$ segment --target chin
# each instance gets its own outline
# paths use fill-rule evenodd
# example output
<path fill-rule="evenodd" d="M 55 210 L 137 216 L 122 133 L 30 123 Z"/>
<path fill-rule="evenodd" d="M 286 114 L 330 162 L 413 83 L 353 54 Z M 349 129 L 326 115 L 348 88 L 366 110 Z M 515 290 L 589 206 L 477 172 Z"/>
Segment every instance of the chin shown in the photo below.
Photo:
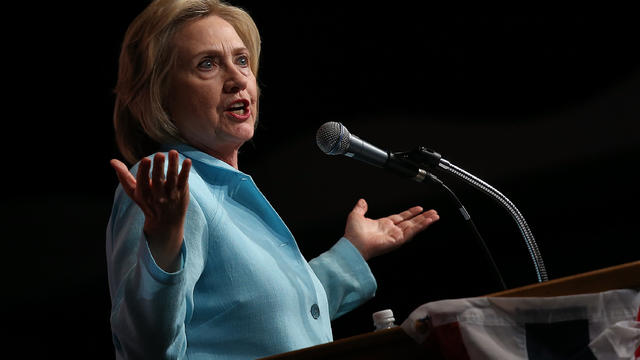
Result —
<path fill-rule="evenodd" d="M 243 141 L 248 141 L 252 139 L 254 135 L 254 126 L 253 122 L 250 123 L 242 124 L 239 129 L 236 129 L 234 136 L 239 139 Z"/>

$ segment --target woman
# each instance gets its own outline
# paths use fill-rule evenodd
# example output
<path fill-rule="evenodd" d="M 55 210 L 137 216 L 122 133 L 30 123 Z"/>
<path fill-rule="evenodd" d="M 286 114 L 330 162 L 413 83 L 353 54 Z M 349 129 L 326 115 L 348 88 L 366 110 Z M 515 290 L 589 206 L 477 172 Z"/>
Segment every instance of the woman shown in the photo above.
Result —
<path fill-rule="evenodd" d="M 261 41 L 254 22 L 245 11 L 215 0 L 158 0 L 151 3 L 128 27 L 121 52 L 114 121 L 118 146 L 127 161 L 135 164 L 130 170 L 120 160 L 111 160 L 119 180 L 107 233 L 108 270 L 112 308 L 111 319 L 113 340 L 118 358 L 256 358 L 332 341 L 330 321 L 374 296 L 376 283 L 365 260 L 394 249 L 438 219 L 435 211 L 422 212 L 420 206 L 379 220 L 366 219 L 367 203 L 360 199 L 348 217 L 344 236 L 328 251 L 308 262 L 302 256 L 291 233 L 249 177 L 238 170 L 238 149 L 253 136 L 257 119 L 259 91 L 256 81 Z"/>

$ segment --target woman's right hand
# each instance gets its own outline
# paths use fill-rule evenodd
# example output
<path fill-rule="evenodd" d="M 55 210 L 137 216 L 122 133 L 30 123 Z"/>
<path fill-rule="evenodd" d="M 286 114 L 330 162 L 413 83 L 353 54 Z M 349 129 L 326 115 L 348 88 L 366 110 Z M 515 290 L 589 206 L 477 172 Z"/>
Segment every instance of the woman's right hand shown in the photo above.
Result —
<path fill-rule="evenodd" d="M 150 159 L 144 158 L 140 161 L 136 178 L 129 171 L 126 165 L 119 160 L 113 159 L 110 162 L 125 192 L 141 209 L 145 215 L 144 232 L 147 238 L 151 252 L 157 265 L 167 272 L 175 272 L 180 268 L 179 257 L 184 235 L 184 226 L 189 200 L 188 178 L 192 160 L 184 159 L 180 173 L 178 173 L 179 158 L 177 151 L 171 150 L 168 155 L 169 161 L 167 173 L 165 179 L 164 170 L 165 154 L 157 153 L 154 157 L 152 174 L 150 179 L 149 172 L 152 163 Z"/>

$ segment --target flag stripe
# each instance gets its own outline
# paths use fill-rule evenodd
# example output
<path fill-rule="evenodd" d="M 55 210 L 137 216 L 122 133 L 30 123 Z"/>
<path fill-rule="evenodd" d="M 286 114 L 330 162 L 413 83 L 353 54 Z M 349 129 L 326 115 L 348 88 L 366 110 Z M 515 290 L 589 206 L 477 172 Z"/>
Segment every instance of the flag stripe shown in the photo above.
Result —
<path fill-rule="evenodd" d="M 444 359 L 470 360 L 470 358 L 465 347 L 460 330 L 459 322 L 451 322 L 453 323 L 444 324 L 433 329 L 433 332 L 439 344 L 441 353 Z"/>
<path fill-rule="evenodd" d="M 528 360 L 554 360 L 559 359 L 592 360 L 596 359 L 588 345 L 590 344 L 589 327 L 589 322 L 586 320 L 572 320 L 549 323 L 533 323 L 525 324 L 526 344 Z"/>
<path fill-rule="evenodd" d="M 636 359 L 640 359 L 640 347 L 639 345 L 635 352 L 635 355 Z M 639 306 L 636 320 L 639 322 L 640 322 L 640 308 Z"/>

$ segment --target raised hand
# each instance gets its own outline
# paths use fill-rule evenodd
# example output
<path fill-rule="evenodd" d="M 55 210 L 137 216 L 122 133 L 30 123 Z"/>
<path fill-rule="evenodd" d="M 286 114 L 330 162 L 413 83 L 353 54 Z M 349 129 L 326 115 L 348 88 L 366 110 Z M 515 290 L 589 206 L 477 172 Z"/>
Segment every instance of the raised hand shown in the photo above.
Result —
<path fill-rule="evenodd" d="M 418 206 L 409 209 L 398 214 L 395 214 L 382 218 L 376 220 L 364 217 L 369 207 L 364 199 L 360 199 L 348 216 L 344 237 L 348 239 L 359 251 L 365 260 L 388 252 L 400 246 L 410 240 L 419 232 L 425 229 L 440 218 L 435 210 L 431 210 L 424 212 L 422 208 Z"/>
<path fill-rule="evenodd" d="M 165 155 L 159 152 L 154 156 L 152 176 L 148 176 L 152 161 L 146 157 L 140 161 L 136 178 L 131 174 L 125 164 L 113 158 L 110 162 L 126 194 L 138 205 L 145 215 L 144 232 L 147 238 L 151 252 L 157 264 L 164 270 L 170 272 L 176 271 L 180 266 L 178 261 L 184 233 L 184 224 L 189 201 L 188 178 L 192 160 L 185 159 L 182 164 L 182 170 L 178 173 L 179 158 L 177 151 L 171 150 L 168 155 L 169 159 L 167 174 L 165 178 L 164 169 Z"/>

